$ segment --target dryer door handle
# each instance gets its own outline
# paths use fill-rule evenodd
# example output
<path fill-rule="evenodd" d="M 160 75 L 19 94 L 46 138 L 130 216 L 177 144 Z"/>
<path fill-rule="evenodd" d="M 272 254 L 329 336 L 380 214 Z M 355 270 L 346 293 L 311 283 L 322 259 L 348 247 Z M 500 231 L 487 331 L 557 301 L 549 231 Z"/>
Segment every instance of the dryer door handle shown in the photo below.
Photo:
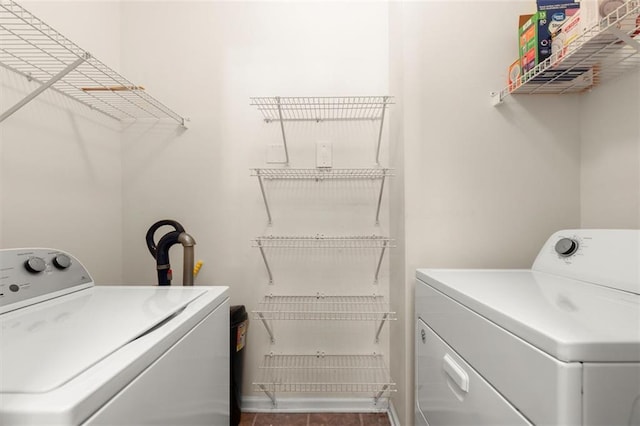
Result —
<path fill-rule="evenodd" d="M 460 389 L 465 393 L 469 391 L 469 376 L 464 370 L 452 357 L 445 353 L 443 360 L 443 370 Z"/>

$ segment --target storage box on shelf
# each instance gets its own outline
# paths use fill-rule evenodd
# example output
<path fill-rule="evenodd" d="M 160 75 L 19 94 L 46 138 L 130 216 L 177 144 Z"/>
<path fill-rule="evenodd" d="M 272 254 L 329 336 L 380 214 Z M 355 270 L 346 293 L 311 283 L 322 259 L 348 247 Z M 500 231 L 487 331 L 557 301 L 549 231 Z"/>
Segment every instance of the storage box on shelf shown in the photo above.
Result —
<path fill-rule="evenodd" d="M 1 0 L 0 8 L 0 65 L 40 85 L 28 95 L 0 115 L 0 123 L 49 88 L 112 118 L 121 121 L 141 119 L 147 118 L 174 121 L 186 128 L 185 119 L 147 93 L 143 87 L 133 83 L 100 61 L 23 8 L 12 0 Z"/>
<path fill-rule="evenodd" d="M 565 52 L 557 52 L 527 73 L 522 73 L 518 83 L 506 87 L 500 91 L 491 93 L 492 103 L 499 106 L 509 94 L 557 94 L 582 92 L 640 66 L 640 40 L 638 35 L 640 28 L 640 20 L 636 20 L 633 28 L 629 27 L 622 30 L 619 23 L 629 22 L 630 17 L 637 17 L 640 11 L 640 0 L 629 0 L 594 25 L 586 29 L 567 46 Z"/>
<path fill-rule="evenodd" d="M 386 178 L 392 176 L 390 169 L 380 167 L 380 147 L 386 107 L 394 102 L 390 96 L 365 96 L 361 97 L 269 97 L 251 98 L 251 103 L 261 111 L 266 122 L 279 122 L 286 162 L 283 168 L 255 168 L 250 171 L 258 180 L 269 224 L 273 223 L 266 185 L 270 182 L 278 180 L 294 180 L 314 182 L 364 180 L 380 181 L 375 218 L 375 226 L 379 225 L 380 213 Z M 267 354 L 260 368 L 260 376 L 254 382 L 255 389 L 264 392 L 275 407 L 277 403 L 276 394 L 282 392 L 345 393 L 364 393 L 373 394 L 374 403 L 395 391 L 395 383 L 392 382 L 382 354 L 327 354 L 320 352 L 316 354 Z M 375 157 L 376 168 L 333 168 L 319 165 L 315 168 L 288 168 L 290 161 L 284 122 L 295 121 L 380 121 Z M 380 334 L 386 322 L 397 318 L 382 294 L 350 295 L 324 294 L 325 289 L 311 296 L 319 289 L 310 289 L 301 284 L 300 295 L 266 295 L 253 312 L 254 318 L 261 321 L 269 335 L 272 344 L 276 342 L 273 321 L 355 321 L 375 323 L 375 344 L 379 342 Z M 255 237 L 253 247 L 259 248 L 269 279 L 269 284 L 275 284 L 268 251 L 273 250 L 335 250 L 339 252 L 352 249 L 357 253 L 367 249 L 378 253 L 372 284 L 377 285 L 385 252 L 394 245 L 391 238 L 375 235 L 330 236 L 319 234 L 306 236 L 269 235 Z M 355 293 L 361 292 L 355 287 Z"/>

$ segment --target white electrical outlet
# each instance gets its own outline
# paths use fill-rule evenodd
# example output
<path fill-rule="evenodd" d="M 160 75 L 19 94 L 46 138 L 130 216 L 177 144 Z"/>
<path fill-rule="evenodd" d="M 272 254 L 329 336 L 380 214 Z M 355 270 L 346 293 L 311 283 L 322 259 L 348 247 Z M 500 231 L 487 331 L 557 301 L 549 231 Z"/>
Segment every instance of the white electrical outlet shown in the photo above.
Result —
<path fill-rule="evenodd" d="M 332 168 L 332 143 L 325 141 L 318 141 L 316 147 L 316 168 Z"/>
<path fill-rule="evenodd" d="M 283 145 L 272 144 L 274 145 L 268 145 L 267 148 L 266 163 L 271 164 L 281 164 L 286 163 L 286 155 Z"/>

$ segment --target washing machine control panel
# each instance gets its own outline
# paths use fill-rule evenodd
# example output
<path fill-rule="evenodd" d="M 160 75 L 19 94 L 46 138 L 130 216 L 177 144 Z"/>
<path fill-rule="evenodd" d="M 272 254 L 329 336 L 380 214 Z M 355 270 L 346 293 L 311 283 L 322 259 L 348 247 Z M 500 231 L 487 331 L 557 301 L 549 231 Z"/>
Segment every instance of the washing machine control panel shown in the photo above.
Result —
<path fill-rule="evenodd" d="M 46 300 L 93 285 L 93 281 L 89 273 L 79 261 L 71 255 L 56 249 L 38 248 L 29 248 L 27 249 L 8 249 L 0 250 L 0 313 L 6 312 Z"/>
<path fill-rule="evenodd" d="M 532 267 L 536 271 L 545 272 L 633 293 L 640 294 L 640 276 L 638 266 L 640 258 L 640 230 L 608 229 L 569 229 L 559 231 L 551 235 L 540 251 Z"/>

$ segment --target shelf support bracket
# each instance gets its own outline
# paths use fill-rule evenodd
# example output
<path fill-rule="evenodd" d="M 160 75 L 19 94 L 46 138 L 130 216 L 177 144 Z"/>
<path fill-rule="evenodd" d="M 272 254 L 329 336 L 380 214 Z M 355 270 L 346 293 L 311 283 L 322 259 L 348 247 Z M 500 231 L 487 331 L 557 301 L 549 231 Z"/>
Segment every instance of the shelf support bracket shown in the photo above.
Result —
<path fill-rule="evenodd" d="M 382 111 L 381 113 L 379 134 L 378 137 L 376 153 L 376 164 L 379 165 L 380 163 L 379 157 L 380 155 L 381 142 L 383 133 L 383 128 L 386 108 L 388 97 L 389 96 L 385 96 L 383 99 Z"/>
<path fill-rule="evenodd" d="M 382 318 L 379 326 L 376 333 L 375 340 L 376 343 L 379 343 L 379 337 L 382 329 L 388 317 L 388 315 L 389 314 L 385 313 Z"/>
<path fill-rule="evenodd" d="M 382 177 L 379 195 L 378 197 L 378 201 L 376 213 L 375 224 L 378 225 L 380 224 L 379 218 L 384 187 L 386 175 L 386 171 Z"/>
<path fill-rule="evenodd" d="M 631 37 L 627 34 L 616 27 L 612 25 L 607 31 L 614 35 L 625 43 L 633 48 L 640 53 L 640 42 Z"/>
<path fill-rule="evenodd" d="M 266 319 L 264 317 L 263 313 L 259 312 L 258 315 L 268 333 L 270 337 L 270 341 L 273 345 L 275 343 L 275 339 L 274 334 Z"/>
<path fill-rule="evenodd" d="M 277 403 L 276 401 L 275 394 L 267 390 L 265 386 L 261 384 L 259 386 L 260 388 L 270 399 L 274 408 L 277 407 Z"/>
<path fill-rule="evenodd" d="M 280 97 L 276 97 L 280 126 L 283 140 L 285 155 L 286 164 L 288 165 L 289 163 L 289 157 L 286 137 L 283 118 L 282 114 L 281 99 Z"/>
<path fill-rule="evenodd" d="M 388 388 L 390 386 L 385 384 L 381 390 L 374 396 L 374 404 L 377 404 L 380 398 Z"/>
<path fill-rule="evenodd" d="M 261 241 L 259 240 L 258 239 L 257 244 L 257 245 L 260 250 L 269 278 L 269 284 L 273 284 L 273 277 L 272 272 L 269 266 L 265 251 Z"/>
<path fill-rule="evenodd" d="M 374 279 L 374 285 L 378 283 L 380 268 L 381 269 L 382 262 L 386 248 L 387 248 L 387 241 L 384 241 L 383 244 L 380 257 L 378 261 Z"/>
<path fill-rule="evenodd" d="M 89 53 L 85 52 L 82 56 L 72 63 L 70 64 L 50 79 L 6 111 L 0 116 L 0 122 L 3 121 L 39 95 L 58 81 L 65 77 L 68 74 L 91 57 Z"/>
<path fill-rule="evenodd" d="M 256 170 L 256 174 L 258 179 L 260 188 L 265 206 L 266 211 L 268 218 L 268 224 L 271 225 L 272 223 L 272 218 L 269 207 L 265 190 L 262 175 L 260 174 L 260 170 Z"/>

